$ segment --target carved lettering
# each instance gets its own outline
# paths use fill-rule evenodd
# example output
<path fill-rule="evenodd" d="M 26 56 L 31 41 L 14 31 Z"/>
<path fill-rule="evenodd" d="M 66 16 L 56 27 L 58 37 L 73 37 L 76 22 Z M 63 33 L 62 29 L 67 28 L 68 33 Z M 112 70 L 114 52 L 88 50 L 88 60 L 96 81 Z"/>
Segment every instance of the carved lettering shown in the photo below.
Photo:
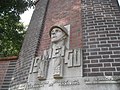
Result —
<path fill-rule="evenodd" d="M 74 66 L 80 66 L 81 64 L 81 60 L 82 56 L 81 58 L 82 53 L 80 49 L 74 49 Z"/>
<path fill-rule="evenodd" d="M 73 50 L 66 50 L 65 61 L 65 63 L 68 63 L 68 67 L 72 67 L 73 65 Z"/>

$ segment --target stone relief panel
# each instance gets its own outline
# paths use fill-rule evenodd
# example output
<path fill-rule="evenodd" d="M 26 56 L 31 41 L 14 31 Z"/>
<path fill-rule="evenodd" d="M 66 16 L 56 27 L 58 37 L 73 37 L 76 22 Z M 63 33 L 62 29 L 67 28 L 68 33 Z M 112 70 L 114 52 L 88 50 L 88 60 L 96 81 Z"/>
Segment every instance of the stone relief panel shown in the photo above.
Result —
<path fill-rule="evenodd" d="M 82 57 L 82 49 L 76 49 L 68 50 L 66 42 L 68 42 L 67 39 L 68 41 L 68 37 L 69 35 L 67 30 L 64 26 L 60 26 L 60 25 L 58 26 L 54 26 L 51 28 L 49 33 L 51 41 L 50 49 L 49 50 L 45 50 L 42 56 L 39 56 L 34 59 L 31 65 L 30 74 L 34 73 L 38 73 L 38 76 L 37 76 L 39 80 L 41 80 L 46 79 L 48 67 L 49 61 L 52 61 L 53 63 L 53 77 L 56 78 L 61 78 L 63 77 L 64 65 L 65 64 L 67 64 L 68 68 L 79 66 L 80 68 Z"/>
<path fill-rule="evenodd" d="M 41 83 L 45 81 L 49 81 L 49 83 L 45 85 L 49 86 L 53 85 L 50 83 L 54 82 L 54 80 L 58 81 L 58 79 L 63 81 L 67 79 L 68 80 L 64 83 L 68 83 L 66 85 L 73 85 L 71 84 L 79 85 L 74 83 L 76 83 L 76 79 L 74 77 L 73 80 L 70 78 L 72 75 L 72 74 L 76 73 L 75 76 L 77 76 L 81 77 L 83 75 L 81 75 L 82 73 L 80 69 L 82 69 L 82 50 L 81 48 L 73 49 L 69 49 L 69 45 L 70 25 L 66 26 L 67 28 L 63 27 L 65 26 L 55 25 L 50 29 L 49 34 L 51 42 L 49 49 L 44 50 L 43 55 L 35 57 L 32 61 L 31 66 L 28 82 L 28 85 L 34 87 L 34 85 L 38 84 L 39 87 L 40 83 L 39 85 L 40 81 Z M 53 84 L 56 86 L 57 83 Z M 64 86 L 65 85 L 60 85 L 60 86 Z M 68 79 L 66 78 L 67 76 L 68 78 Z M 69 32 L 68 30 L 69 28 Z M 63 83 L 62 81 L 61 83 Z"/>

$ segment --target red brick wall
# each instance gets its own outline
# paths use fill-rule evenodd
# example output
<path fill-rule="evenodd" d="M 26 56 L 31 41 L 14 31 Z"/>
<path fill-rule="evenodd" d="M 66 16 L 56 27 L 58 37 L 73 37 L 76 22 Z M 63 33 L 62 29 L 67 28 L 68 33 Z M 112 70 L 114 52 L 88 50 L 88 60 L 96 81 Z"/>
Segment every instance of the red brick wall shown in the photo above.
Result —
<path fill-rule="evenodd" d="M 1 87 L 1 86 L 4 80 L 5 75 L 7 71 L 9 63 L 9 61 L 0 61 L 0 89 Z"/>
<path fill-rule="evenodd" d="M 83 44 L 84 49 L 83 54 L 83 58 L 84 68 L 83 66 L 84 76 L 120 76 L 120 10 L 116 1 L 117 0 L 82 0 L 82 5 L 84 6 L 82 9 L 83 30 L 83 34 L 84 38 L 83 37 L 84 46 Z"/>
<path fill-rule="evenodd" d="M 81 6 L 80 8 L 81 3 L 80 0 L 50 0 L 49 3 L 48 9 L 47 12 L 45 21 L 44 26 L 44 28 L 41 40 L 40 39 L 40 44 L 38 52 L 38 54 L 49 47 L 50 42 L 49 33 L 50 28 L 55 24 L 66 25 L 70 24 L 71 29 L 70 34 L 71 32 L 70 37 L 70 48 L 75 48 L 82 47 L 82 36 L 81 32 L 82 34 L 81 23 Z"/>
<path fill-rule="evenodd" d="M 9 86 L 11 82 L 12 75 L 13 75 L 16 64 L 17 58 L 15 55 L 14 57 L 0 58 L 0 90 L 8 90 Z"/>

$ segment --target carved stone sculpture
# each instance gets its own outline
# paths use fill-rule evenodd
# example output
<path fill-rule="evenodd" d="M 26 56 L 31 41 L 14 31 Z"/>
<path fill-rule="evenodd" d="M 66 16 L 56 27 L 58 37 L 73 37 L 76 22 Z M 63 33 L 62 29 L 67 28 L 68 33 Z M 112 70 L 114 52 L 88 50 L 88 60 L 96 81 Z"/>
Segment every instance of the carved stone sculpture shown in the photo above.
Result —
<path fill-rule="evenodd" d="M 61 26 L 53 26 L 51 29 L 49 35 L 50 33 L 51 41 L 51 47 L 53 50 L 52 56 L 52 60 L 54 63 L 54 73 L 53 74 L 54 78 L 62 78 L 63 76 L 63 71 L 64 63 L 63 65 L 64 61 L 65 49 L 65 43 L 68 35 L 67 32 L 66 28 L 65 28 Z"/>
<path fill-rule="evenodd" d="M 42 55 L 40 61 L 39 59 L 38 70 L 38 76 L 37 76 L 39 80 L 43 80 L 46 79 L 48 66 L 48 61 L 49 63 L 48 58 L 48 54 L 47 50 L 45 50 L 43 56 Z"/>

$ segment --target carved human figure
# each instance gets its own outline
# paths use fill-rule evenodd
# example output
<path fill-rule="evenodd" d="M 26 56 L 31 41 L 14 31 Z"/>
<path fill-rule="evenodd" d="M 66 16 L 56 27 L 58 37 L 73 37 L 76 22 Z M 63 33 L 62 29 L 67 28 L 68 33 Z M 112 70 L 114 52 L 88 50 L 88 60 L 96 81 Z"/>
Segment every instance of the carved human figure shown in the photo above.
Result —
<path fill-rule="evenodd" d="M 38 71 L 38 76 L 37 76 L 39 80 L 43 80 L 46 79 L 46 76 L 48 64 L 48 58 L 47 51 L 45 50 L 43 56 L 42 54 L 40 61 L 39 59 L 39 64 L 38 68 L 39 66 Z"/>
<path fill-rule="evenodd" d="M 66 28 L 62 26 L 53 26 L 50 30 L 51 45 L 52 51 L 53 49 L 52 56 L 52 60 L 54 64 L 54 73 L 53 74 L 54 78 L 62 78 L 63 76 L 63 68 L 64 56 L 65 52 L 64 54 L 65 50 L 65 44 L 68 34 Z"/>

